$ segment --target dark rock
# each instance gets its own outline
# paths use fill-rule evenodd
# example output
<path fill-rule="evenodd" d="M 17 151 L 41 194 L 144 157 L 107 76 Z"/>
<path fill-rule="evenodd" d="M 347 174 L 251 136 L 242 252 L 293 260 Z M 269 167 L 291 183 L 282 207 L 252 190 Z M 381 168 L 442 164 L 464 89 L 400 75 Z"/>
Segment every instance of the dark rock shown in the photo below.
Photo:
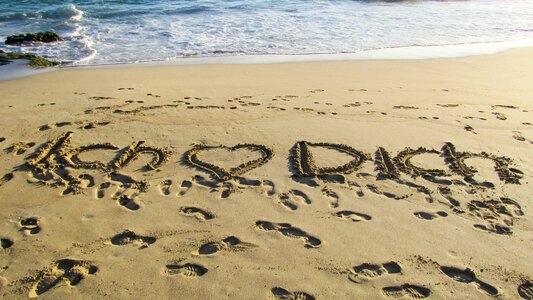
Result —
<path fill-rule="evenodd" d="M 5 44 L 21 44 L 27 42 L 38 42 L 47 43 L 60 41 L 62 40 L 56 33 L 52 32 L 39 32 L 34 34 L 30 33 L 17 35 L 12 35 L 7 37 L 5 41 Z"/>
<path fill-rule="evenodd" d="M 32 54 L 28 53 L 8 52 L 2 52 L 0 55 L 0 65 L 7 64 L 13 60 L 18 59 L 25 59 L 29 60 L 29 66 L 36 68 L 40 68 L 56 66 L 62 63 L 60 62 L 46 59 L 46 58 Z"/>

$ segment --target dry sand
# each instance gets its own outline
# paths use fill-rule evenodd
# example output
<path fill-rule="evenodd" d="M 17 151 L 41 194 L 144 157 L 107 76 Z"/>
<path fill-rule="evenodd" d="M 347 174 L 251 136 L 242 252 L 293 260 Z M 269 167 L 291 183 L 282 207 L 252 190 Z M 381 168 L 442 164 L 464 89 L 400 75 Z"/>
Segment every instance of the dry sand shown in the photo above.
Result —
<path fill-rule="evenodd" d="M 259 65 L 224 65 L 125 67 L 63 70 L 0 83 L 0 157 L 0 239 L 0 296 L 5 299 L 34 297 L 54 299 L 90 298 L 277 299 L 384 299 L 392 298 L 533 299 L 533 205 L 531 184 L 533 165 L 533 49 L 520 49 L 496 55 L 439 60 L 326 62 Z"/>

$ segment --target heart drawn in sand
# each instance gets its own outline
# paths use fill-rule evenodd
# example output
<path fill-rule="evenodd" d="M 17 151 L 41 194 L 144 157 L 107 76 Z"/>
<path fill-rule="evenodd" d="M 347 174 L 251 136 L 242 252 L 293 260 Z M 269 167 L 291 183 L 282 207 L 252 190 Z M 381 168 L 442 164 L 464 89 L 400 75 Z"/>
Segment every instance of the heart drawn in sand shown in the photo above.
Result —
<path fill-rule="evenodd" d="M 217 146 L 196 145 L 195 147 L 185 153 L 183 157 L 185 163 L 193 167 L 195 167 L 211 173 L 214 178 L 220 180 L 225 181 L 239 176 L 253 169 L 260 167 L 269 161 L 273 155 L 273 150 L 263 145 L 253 144 L 239 144 L 230 147 L 221 145 Z M 261 157 L 256 159 L 249 160 L 244 162 L 239 165 L 228 170 L 222 167 L 209 162 L 204 161 L 198 158 L 198 155 L 203 152 L 212 151 L 214 150 L 225 150 L 230 152 L 234 152 L 240 150 L 245 150 L 251 152 L 256 152 L 260 153 Z"/>
<path fill-rule="evenodd" d="M 301 141 L 296 143 L 291 152 L 292 165 L 296 171 L 297 175 L 307 177 L 312 177 L 324 175 L 339 174 L 347 174 L 356 170 L 368 159 L 368 155 L 347 145 L 341 144 L 326 143 L 322 142 L 318 143 L 314 143 L 303 141 Z M 353 158 L 348 163 L 335 167 L 320 167 L 316 165 L 314 157 L 310 148 L 323 148 L 333 150 L 347 155 Z"/>

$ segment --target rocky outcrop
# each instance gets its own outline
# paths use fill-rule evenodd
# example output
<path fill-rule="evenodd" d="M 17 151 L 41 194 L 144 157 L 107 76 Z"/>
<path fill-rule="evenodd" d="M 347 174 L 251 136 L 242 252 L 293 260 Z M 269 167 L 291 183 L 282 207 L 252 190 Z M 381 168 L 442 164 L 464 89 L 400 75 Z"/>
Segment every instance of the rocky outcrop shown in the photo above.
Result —
<path fill-rule="evenodd" d="M 61 37 L 57 34 L 53 32 L 39 32 L 35 33 L 31 33 L 16 35 L 12 35 L 7 37 L 5 41 L 6 45 L 20 44 L 24 43 L 35 42 L 49 43 L 53 42 L 62 41 Z"/>

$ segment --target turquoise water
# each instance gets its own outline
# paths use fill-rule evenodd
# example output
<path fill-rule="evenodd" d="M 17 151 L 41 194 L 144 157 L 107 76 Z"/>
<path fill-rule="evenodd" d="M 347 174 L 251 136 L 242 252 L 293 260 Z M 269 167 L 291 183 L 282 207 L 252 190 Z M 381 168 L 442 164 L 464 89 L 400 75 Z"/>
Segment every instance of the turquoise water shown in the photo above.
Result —
<path fill-rule="evenodd" d="M 533 40 L 533 1 L 498 0 L 444 1 L 370 1 L 336 0 L 329 1 L 305 0 L 191 0 L 165 1 L 161 0 L 37 1 L 12 1 L 0 0 L 0 40 L 4 40 L 7 35 L 48 30 L 58 32 L 66 40 L 52 45 L 41 45 L 7 46 L 0 42 L 0 49 L 32 52 L 75 64 L 103 64 L 169 60 L 187 57 L 251 55 L 262 54 L 296 54 L 349 53 L 375 49 L 417 46 L 466 44 L 483 42 Z"/>

